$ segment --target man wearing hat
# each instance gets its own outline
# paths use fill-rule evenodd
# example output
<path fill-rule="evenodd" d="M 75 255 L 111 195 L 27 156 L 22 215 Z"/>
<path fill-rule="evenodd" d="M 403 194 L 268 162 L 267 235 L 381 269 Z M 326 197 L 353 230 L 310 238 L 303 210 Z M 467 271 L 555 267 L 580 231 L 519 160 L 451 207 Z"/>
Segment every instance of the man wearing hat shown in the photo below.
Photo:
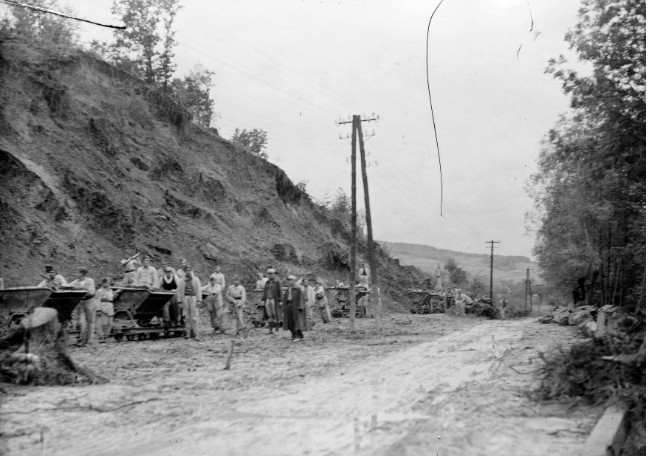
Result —
<path fill-rule="evenodd" d="M 185 279 L 180 281 L 177 293 L 178 303 L 182 304 L 183 308 L 185 324 L 185 338 L 192 338 L 198 341 L 197 335 L 198 325 L 198 306 L 202 301 L 202 293 L 200 279 L 193 274 L 192 267 L 187 263 L 184 268 L 185 272 Z"/>
<path fill-rule="evenodd" d="M 45 280 L 41 281 L 37 287 L 49 288 L 53 290 L 56 290 L 62 287 L 68 286 L 68 284 L 62 275 L 56 273 L 53 265 L 45 265 L 45 274 L 42 274 L 42 276 Z"/>
<path fill-rule="evenodd" d="M 77 314 L 80 327 L 79 342 L 79 346 L 84 346 L 92 342 L 95 327 L 96 309 L 96 301 L 95 296 L 96 292 L 94 279 L 87 277 L 88 270 L 84 267 L 78 267 L 79 277 L 70 284 L 71 288 L 87 290 L 86 296 L 77 306 L 75 310 Z"/>
<path fill-rule="evenodd" d="M 293 342 L 303 341 L 303 332 L 308 330 L 306 314 L 305 298 L 303 289 L 296 284 L 296 277 L 290 274 L 287 278 L 287 289 L 283 297 L 284 309 L 284 329 L 292 331 L 291 332 Z"/>
<path fill-rule="evenodd" d="M 279 321 L 283 321 L 282 304 L 282 283 L 276 276 L 276 271 L 272 268 L 267 269 L 268 279 L 265 285 L 262 297 L 262 301 L 265 305 L 266 312 L 268 317 L 269 333 L 272 334 L 275 327 L 278 332 L 279 328 Z"/>

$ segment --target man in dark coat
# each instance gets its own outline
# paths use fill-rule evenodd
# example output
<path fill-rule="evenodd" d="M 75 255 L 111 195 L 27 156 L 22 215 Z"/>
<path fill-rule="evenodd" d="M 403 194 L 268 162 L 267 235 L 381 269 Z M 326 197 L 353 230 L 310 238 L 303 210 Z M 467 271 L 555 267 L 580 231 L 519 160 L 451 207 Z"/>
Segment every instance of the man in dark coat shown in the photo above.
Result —
<path fill-rule="evenodd" d="M 276 276 L 276 271 L 271 268 L 267 270 L 268 275 L 268 279 L 265 284 L 262 298 L 268 318 L 269 332 L 272 335 L 274 326 L 278 332 L 279 328 L 279 322 L 283 321 L 282 302 L 282 283 Z"/>
<path fill-rule="evenodd" d="M 283 296 L 284 310 L 284 329 L 291 330 L 292 338 L 293 342 L 303 341 L 303 331 L 308 330 L 306 314 L 305 298 L 303 289 L 295 284 L 296 280 L 295 276 L 291 275 L 287 277 L 287 289 Z"/>

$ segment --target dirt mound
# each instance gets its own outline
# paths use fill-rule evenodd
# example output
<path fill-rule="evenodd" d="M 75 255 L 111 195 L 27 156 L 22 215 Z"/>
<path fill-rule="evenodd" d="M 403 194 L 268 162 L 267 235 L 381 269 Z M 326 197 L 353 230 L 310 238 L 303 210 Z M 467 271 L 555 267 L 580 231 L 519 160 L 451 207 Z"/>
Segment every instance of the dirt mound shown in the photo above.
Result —
<path fill-rule="evenodd" d="M 271 264 L 284 271 L 300 274 L 313 271 L 332 281 L 336 278 L 347 280 L 343 253 L 348 252 L 348 234 L 325 209 L 314 204 L 278 167 L 239 149 L 210 130 L 193 126 L 187 113 L 165 95 L 91 55 L 77 50 L 36 47 L 10 39 L 0 43 L 0 240 L 2 247 L 0 274 L 8 287 L 35 284 L 45 263 L 57 264 L 62 273 L 71 276 L 79 264 L 89 265 L 94 278 L 119 274 L 119 261 L 137 250 L 152 255 L 157 265 L 168 262 L 176 266 L 186 257 L 204 280 L 218 263 L 227 275 L 240 274 L 246 284 L 253 284 L 255 273 Z M 382 255 L 386 283 L 395 296 L 399 287 L 421 279 L 416 272 L 403 272 L 397 263 Z"/>

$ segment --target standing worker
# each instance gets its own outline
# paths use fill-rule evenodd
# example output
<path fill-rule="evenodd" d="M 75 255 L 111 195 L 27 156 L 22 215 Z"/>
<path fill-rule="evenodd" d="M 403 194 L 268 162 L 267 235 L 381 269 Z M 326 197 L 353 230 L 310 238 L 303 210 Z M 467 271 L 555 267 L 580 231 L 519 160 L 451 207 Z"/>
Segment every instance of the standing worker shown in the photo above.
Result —
<path fill-rule="evenodd" d="M 216 266 L 215 272 L 214 274 L 216 277 L 216 282 L 221 286 L 221 290 L 223 290 L 223 291 L 227 290 L 226 285 L 225 277 L 223 273 L 221 271 L 221 266 Z"/>
<path fill-rule="evenodd" d="M 177 295 L 177 301 L 183 305 L 186 339 L 192 338 L 199 341 L 197 337 L 198 323 L 198 306 L 202 300 L 201 286 L 199 278 L 194 275 L 190 265 L 186 264 L 184 268 L 185 274 L 184 280 L 180 280 Z"/>
<path fill-rule="evenodd" d="M 332 320 L 331 312 L 325 292 L 322 281 L 321 279 L 316 281 L 317 285 L 314 290 L 316 302 L 319 309 L 320 315 L 323 323 L 330 323 Z"/>
<path fill-rule="evenodd" d="M 132 286 L 136 285 L 137 278 L 136 265 L 140 264 L 138 259 L 140 254 L 139 252 L 134 255 L 126 259 L 121 260 L 121 263 L 124 269 L 124 275 L 120 285 L 124 286 Z"/>
<path fill-rule="evenodd" d="M 96 308 L 96 303 L 95 298 L 96 292 L 94 279 L 87 277 L 88 271 L 85 267 L 78 267 L 79 277 L 69 285 L 75 289 L 82 289 L 88 292 L 84 298 L 76 307 L 75 312 L 77 315 L 80 327 L 78 346 L 83 346 L 92 343 L 93 336 L 95 328 Z"/>
<path fill-rule="evenodd" d="M 151 264 L 151 258 L 148 256 L 146 256 L 143 261 L 143 265 L 137 269 L 136 284 L 139 287 L 147 287 L 149 290 L 154 289 L 158 282 L 158 278 L 157 271 Z"/>
<path fill-rule="evenodd" d="M 267 270 L 268 280 L 265 285 L 262 300 L 265 306 L 267 317 L 268 315 L 269 334 L 272 334 L 275 327 L 277 332 L 280 326 L 279 322 L 283 321 L 282 302 L 282 283 L 276 276 L 276 269 L 271 268 Z"/>
<path fill-rule="evenodd" d="M 101 285 L 96 294 L 96 303 L 97 307 L 96 316 L 97 322 L 96 326 L 99 342 L 103 343 L 110 335 L 112 327 L 114 315 L 114 310 L 113 301 L 114 297 L 112 289 L 110 287 L 110 278 L 107 277 L 102 279 Z"/>
<path fill-rule="evenodd" d="M 159 280 L 156 288 L 168 292 L 177 291 L 181 280 L 175 273 L 174 269 L 170 266 L 165 266 L 163 270 L 163 275 Z M 163 307 L 163 318 L 168 325 L 175 326 L 181 324 L 181 316 L 180 307 L 175 296 Z"/>
<path fill-rule="evenodd" d="M 307 325 L 304 290 L 296 284 L 296 279 L 294 275 L 287 276 L 287 289 L 284 295 L 284 329 L 290 330 L 292 337 L 292 341 L 296 342 L 303 341 L 303 331 L 307 331 Z"/>
<path fill-rule="evenodd" d="M 234 276 L 232 286 L 231 284 L 227 291 L 226 297 L 231 306 L 232 306 L 236 316 L 236 335 L 239 335 L 244 328 L 243 315 L 243 311 L 246 300 L 246 292 L 244 287 L 240 284 L 240 280 L 238 276 Z"/>
<path fill-rule="evenodd" d="M 44 288 L 49 288 L 55 291 L 62 287 L 69 286 L 65 279 L 62 275 L 56 273 L 54 266 L 50 265 L 45 265 L 45 274 L 42 274 L 42 276 L 45 280 L 41 281 L 38 286 Z"/>
<path fill-rule="evenodd" d="M 272 268 L 267 270 L 268 280 L 265 285 L 262 297 L 262 301 L 264 304 L 268 318 L 269 334 L 273 334 L 273 328 L 279 329 L 279 321 L 283 321 L 282 304 L 282 283 L 276 276 L 276 270 Z"/>
<path fill-rule="evenodd" d="M 215 334 L 223 333 L 225 329 L 225 319 L 223 305 L 222 289 L 219 283 L 217 283 L 217 277 L 215 273 L 210 276 L 210 282 L 202 288 L 203 293 L 208 295 L 205 299 L 207 305 L 207 309 L 210 315 L 210 321 Z"/>
<path fill-rule="evenodd" d="M 313 314 L 313 309 L 316 304 L 315 289 L 313 286 L 315 282 L 309 279 L 305 279 L 303 282 L 306 300 L 306 317 L 308 325 L 308 330 L 312 329 L 314 325 Z"/>

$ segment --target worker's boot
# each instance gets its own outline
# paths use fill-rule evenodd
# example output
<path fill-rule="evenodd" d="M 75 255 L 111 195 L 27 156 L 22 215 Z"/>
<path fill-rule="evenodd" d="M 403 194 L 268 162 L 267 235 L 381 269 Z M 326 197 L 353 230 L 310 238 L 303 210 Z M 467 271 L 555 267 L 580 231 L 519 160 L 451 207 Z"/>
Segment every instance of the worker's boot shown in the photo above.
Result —
<path fill-rule="evenodd" d="M 269 329 L 268 334 L 272 334 L 273 333 L 273 329 L 274 323 L 270 322 L 267 324 L 269 325 Z"/>

